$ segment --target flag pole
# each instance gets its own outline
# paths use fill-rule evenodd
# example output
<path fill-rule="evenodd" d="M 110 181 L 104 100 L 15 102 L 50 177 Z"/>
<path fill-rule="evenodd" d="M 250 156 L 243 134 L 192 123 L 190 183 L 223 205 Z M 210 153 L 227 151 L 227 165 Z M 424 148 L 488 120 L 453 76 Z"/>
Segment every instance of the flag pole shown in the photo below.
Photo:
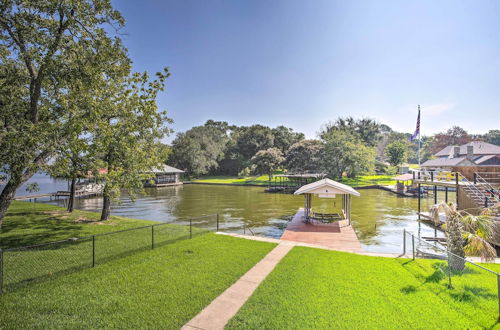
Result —
<path fill-rule="evenodd" d="M 418 128 L 418 149 L 417 154 L 418 152 L 418 162 L 419 168 L 421 163 L 420 151 L 421 143 L 421 139 L 420 126 Z M 419 120 L 420 121 L 420 105 L 418 105 L 418 118 Z M 421 123 L 419 122 L 419 124 Z"/>

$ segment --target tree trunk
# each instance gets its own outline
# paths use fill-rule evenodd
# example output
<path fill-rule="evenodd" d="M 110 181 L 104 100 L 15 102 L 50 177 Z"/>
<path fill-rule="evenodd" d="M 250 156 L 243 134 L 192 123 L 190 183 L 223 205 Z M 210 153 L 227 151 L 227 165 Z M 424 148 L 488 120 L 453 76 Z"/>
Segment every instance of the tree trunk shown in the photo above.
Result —
<path fill-rule="evenodd" d="M 3 219 L 15 195 L 16 191 L 20 184 L 16 184 L 11 180 L 9 180 L 7 184 L 2 191 L 0 195 L 0 228 L 1 228 L 3 221 Z"/>
<path fill-rule="evenodd" d="M 103 195 L 103 204 L 101 216 L 100 220 L 103 221 L 108 220 L 110 215 L 110 213 L 111 199 L 105 188 Z"/>
<path fill-rule="evenodd" d="M 447 247 L 449 252 L 454 254 L 448 254 L 448 265 L 451 270 L 457 271 L 461 271 L 464 269 L 465 265 L 464 239 L 462 235 L 462 225 L 459 218 L 459 214 L 454 214 L 448 217 L 446 225 Z"/>
<path fill-rule="evenodd" d="M 70 190 L 70 194 L 68 202 L 67 211 L 69 212 L 73 212 L 74 208 L 75 195 L 76 185 L 76 178 L 72 178 L 71 183 Z"/>
<path fill-rule="evenodd" d="M 29 172 L 19 176 L 11 176 L 0 194 L 0 229 L 3 223 L 3 219 L 11 203 L 15 196 L 17 190 L 21 185 L 27 181 L 32 177 L 34 173 Z"/>

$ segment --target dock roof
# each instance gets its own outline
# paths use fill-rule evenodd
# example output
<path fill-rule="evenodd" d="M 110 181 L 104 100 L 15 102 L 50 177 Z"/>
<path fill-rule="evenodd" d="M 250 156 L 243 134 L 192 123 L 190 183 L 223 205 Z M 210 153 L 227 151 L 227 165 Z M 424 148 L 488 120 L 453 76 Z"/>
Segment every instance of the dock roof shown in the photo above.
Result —
<path fill-rule="evenodd" d="M 360 193 L 351 187 L 347 185 L 338 182 L 327 178 L 305 185 L 301 187 L 294 193 L 295 195 L 306 194 L 348 194 L 358 196 L 360 196 Z"/>

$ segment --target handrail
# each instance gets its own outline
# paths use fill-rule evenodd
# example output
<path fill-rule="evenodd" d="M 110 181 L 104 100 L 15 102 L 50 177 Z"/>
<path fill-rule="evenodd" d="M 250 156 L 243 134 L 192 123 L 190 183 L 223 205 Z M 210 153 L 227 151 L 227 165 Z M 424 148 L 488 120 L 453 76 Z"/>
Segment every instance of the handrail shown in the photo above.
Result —
<path fill-rule="evenodd" d="M 475 172 L 476 181 L 480 181 L 481 183 L 487 187 L 487 189 L 491 194 L 492 199 L 496 202 L 500 202 L 500 198 L 497 196 L 500 196 L 500 193 L 496 192 L 495 188 L 492 187 L 490 183 L 485 180 L 478 172 Z"/>
<path fill-rule="evenodd" d="M 474 183 L 469 181 L 466 177 L 459 172 L 443 171 L 436 171 L 420 170 L 417 171 L 418 179 L 431 182 L 438 181 L 450 182 L 454 181 L 461 182 L 463 185 L 467 194 L 474 199 L 479 199 L 487 204 L 487 201 L 491 198 L 478 188 Z M 495 196 L 493 196 L 493 202 L 499 202 Z"/>

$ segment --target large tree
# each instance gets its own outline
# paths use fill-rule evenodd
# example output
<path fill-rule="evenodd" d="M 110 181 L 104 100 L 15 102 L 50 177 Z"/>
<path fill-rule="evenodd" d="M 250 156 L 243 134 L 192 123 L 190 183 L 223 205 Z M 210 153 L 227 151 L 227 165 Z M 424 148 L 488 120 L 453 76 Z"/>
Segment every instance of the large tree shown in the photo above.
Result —
<path fill-rule="evenodd" d="M 472 141 L 472 137 L 468 134 L 466 130 L 458 126 L 454 126 L 445 132 L 435 134 L 430 142 L 429 149 L 430 153 L 434 154 L 440 151 L 444 148 L 448 146 L 459 146 L 467 143 Z"/>
<path fill-rule="evenodd" d="M 381 125 L 374 120 L 369 118 L 355 119 L 352 117 L 340 117 L 334 122 L 330 122 L 324 125 L 320 133 L 320 137 L 323 138 L 331 132 L 334 131 L 343 131 L 349 134 L 354 135 L 362 141 L 366 146 L 374 147 L 378 144 L 381 137 L 381 131 L 387 129 L 387 126 L 381 127 Z"/>
<path fill-rule="evenodd" d="M 284 160 L 282 152 L 277 148 L 273 147 L 265 150 L 260 150 L 252 157 L 251 162 L 255 167 L 255 171 L 259 174 L 267 174 L 269 178 L 269 181 L 271 181 L 273 173 L 280 165 Z"/>
<path fill-rule="evenodd" d="M 323 145 L 321 141 L 317 140 L 302 140 L 292 145 L 288 150 L 286 154 L 286 159 L 285 164 L 287 169 L 291 172 L 297 172 L 301 173 L 312 172 L 316 172 L 320 170 L 321 166 L 321 154 L 323 150 Z"/>
<path fill-rule="evenodd" d="M 487 131 L 489 132 L 485 134 L 485 138 L 486 142 L 499 146 L 500 146 L 500 130 L 496 129 L 498 130 L 493 130 Z"/>
<path fill-rule="evenodd" d="M 125 21 L 112 7 L 109 0 L 70 0 L 66 1 L 52 0 L 7 0 L 0 3 L 0 128 L 0 171 L 6 174 L 8 181 L 0 195 L 0 224 L 18 188 L 44 166 L 60 147 L 67 143 L 68 137 L 72 130 L 72 123 L 80 118 L 93 117 L 102 110 L 94 105 L 93 98 L 94 92 L 102 87 L 102 77 L 112 77 L 119 72 L 129 70 L 129 61 L 119 39 L 110 37 L 105 28 L 106 24 L 119 28 Z"/>
<path fill-rule="evenodd" d="M 111 201 L 119 197 L 123 189 L 127 190 L 129 197 L 134 198 L 135 194 L 143 191 L 143 181 L 150 179 L 147 173 L 164 162 L 166 158 L 165 149 L 160 140 L 170 131 L 166 125 L 171 122 L 164 111 L 159 111 L 156 101 L 157 94 L 164 89 L 164 83 L 169 74 L 167 68 L 165 71 L 156 74 L 156 79 L 151 81 L 146 73 L 141 74 L 137 73 L 119 80 L 111 79 L 106 89 L 100 94 L 102 98 L 100 105 L 106 110 L 104 115 L 96 119 L 95 126 L 91 132 L 95 132 L 93 147 L 101 158 L 100 166 L 106 170 L 100 176 L 104 183 L 103 198 L 103 206 L 101 216 L 101 220 L 109 219 Z"/>
<path fill-rule="evenodd" d="M 186 171 L 189 175 L 198 176 L 206 174 L 210 171 L 217 169 L 219 163 L 222 159 L 229 139 L 228 134 L 229 126 L 224 122 L 217 122 L 210 120 L 203 126 L 196 126 L 185 132 L 178 134 L 172 143 L 172 152 L 170 156 L 170 163 L 174 166 L 178 167 Z"/>
<path fill-rule="evenodd" d="M 407 143 L 400 141 L 394 141 L 387 146 L 385 150 L 386 155 L 389 163 L 394 166 L 398 166 L 407 161 L 408 157 L 408 147 Z"/>
<path fill-rule="evenodd" d="M 238 152 L 242 155 L 245 160 L 248 160 L 256 154 L 260 150 L 264 150 L 273 147 L 274 143 L 274 138 L 272 130 L 269 127 L 257 124 L 248 127 L 244 127 L 240 128 L 241 132 L 238 134 L 236 143 L 238 148 Z"/>
<path fill-rule="evenodd" d="M 279 126 L 272 129 L 272 133 L 274 138 L 274 147 L 279 149 L 284 155 L 291 146 L 295 143 L 300 141 L 304 139 L 304 133 L 294 132 L 293 129 L 283 126 Z"/>
<path fill-rule="evenodd" d="M 323 136 L 324 142 L 324 150 L 322 156 L 322 167 L 332 178 L 340 178 L 344 173 L 349 177 L 354 177 L 358 174 L 372 172 L 374 168 L 375 156 L 375 151 L 373 147 L 366 146 L 360 138 L 356 135 L 343 130 L 333 130 Z"/>

